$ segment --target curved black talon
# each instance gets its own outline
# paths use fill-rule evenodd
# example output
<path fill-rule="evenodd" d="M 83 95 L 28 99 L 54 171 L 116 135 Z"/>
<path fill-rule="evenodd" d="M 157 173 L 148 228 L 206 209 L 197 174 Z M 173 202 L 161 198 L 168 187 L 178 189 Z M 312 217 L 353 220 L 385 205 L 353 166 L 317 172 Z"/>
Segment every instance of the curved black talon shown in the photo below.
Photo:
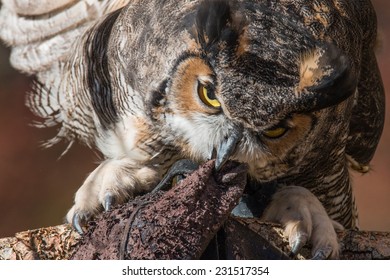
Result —
<path fill-rule="evenodd" d="M 105 211 L 109 211 L 114 203 L 114 196 L 111 194 L 106 194 L 104 198 L 104 204 L 103 206 Z"/>
<path fill-rule="evenodd" d="M 294 257 L 299 253 L 302 248 L 306 243 L 307 241 L 307 237 L 305 235 L 301 235 L 296 238 L 291 247 L 291 250 L 290 257 Z"/>
<path fill-rule="evenodd" d="M 78 213 L 75 213 L 72 219 L 72 224 L 73 226 L 80 235 L 83 235 L 84 233 L 83 228 L 82 230 L 81 224 L 80 224 L 83 219 L 81 217 Z"/>
<path fill-rule="evenodd" d="M 183 176 L 182 178 L 191 173 L 199 168 L 198 164 L 188 159 L 183 159 L 174 163 L 168 171 L 160 182 L 154 189 L 152 192 L 156 192 L 160 190 L 166 190 L 170 188 L 171 187 L 173 178 L 177 176 Z"/>
<path fill-rule="evenodd" d="M 324 260 L 328 259 L 332 252 L 333 251 L 331 247 L 329 245 L 328 247 L 322 248 L 317 250 L 314 255 L 312 259 L 313 260 Z"/>

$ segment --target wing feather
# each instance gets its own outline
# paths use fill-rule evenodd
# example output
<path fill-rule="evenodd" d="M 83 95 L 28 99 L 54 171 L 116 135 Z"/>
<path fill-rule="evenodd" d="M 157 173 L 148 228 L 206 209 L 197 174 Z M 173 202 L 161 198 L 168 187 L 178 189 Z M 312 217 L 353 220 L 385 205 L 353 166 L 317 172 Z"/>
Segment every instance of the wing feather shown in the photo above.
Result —
<path fill-rule="evenodd" d="M 23 45 L 39 41 L 40 42 L 70 29 L 75 29 L 82 24 L 91 19 L 97 18 L 99 15 L 98 5 L 89 5 L 85 2 L 79 2 L 64 10 L 52 15 L 49 13 L 39 17 L 27 17 L 14 13 L 5 6 L 3 8 L 0 14 L 0 18 L 5 19 L 1 30 L 0 31 L 0 37 L 8 44 L 12 46 Z"/>
<path fill-rule="evenodd" d="M 9 9 L 13 11 L 17 14 L 30 16 L 35 15 L 40 15 L 48 13 L 61 8 L 72 3 L 77 2 L 77 0 L 55 0 L 57 1 L 49 0 L 38 0 L 40 1 L 32 0 L 2 0 L 3 4 Z"/>
<path fill-rule="evenodd" d="M 93 144 L 95 130 L 93 113 L 89 106 L 85 92 L 80 92 L 80 81 L 75 78 L 69 79 L 70 75 L 80 76 L 82 62 L 75 59 L 75 55 L 82 49 L 83 39 L 96 23 L 110 13 L 126 5 L 130 0 L 0 0 L 0 39 L 12 49 L 10 59 L 12 66 L 23 72 L 36 77 L 36 82 L 33 88 L 33 92 L 27 95 L 26 102 L 34 114 L 43 119 L 37 126 L 44 127 L 60 125 L 57 136 L 46 142 L 45 146 L 50 146 L 65 138 L 72 143 L 76 138 L 89 145 Z M 73 70 L 72 66 L 75 63 L 79 64 Z M 74 85 L 63 85 L 72 81 Z M 71 86 L 75 86 L 72 92 Z"/>

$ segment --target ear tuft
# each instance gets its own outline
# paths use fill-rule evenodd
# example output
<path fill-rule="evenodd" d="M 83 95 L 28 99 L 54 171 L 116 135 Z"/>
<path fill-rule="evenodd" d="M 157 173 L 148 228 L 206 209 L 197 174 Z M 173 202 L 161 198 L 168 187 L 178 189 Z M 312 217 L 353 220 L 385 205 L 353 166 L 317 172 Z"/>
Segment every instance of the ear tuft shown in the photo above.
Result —
<path fill-rule="evenodd" d="M 200 5 L 196 17 L 196 22 L 195 26 L 196 32 L 196 39 L 203 49 L 207 51 L 214 47 L 221 42 L 226 42 L 228 46 L 233 47 L 237 45 L 238 39 L 242 31 L 244 23 L 243 20 L 237 14 L 233 13 L 234 8 L 233 7 L 232 1 L 224 0 L 205 0 Z"/>
<path fill-rule="evenodd" d="M 313 94 L 313 101 L 311 105 L 314 106 L 310 111 L 318 110 L 335 105 L 345 100 L 353 94 L 355 93 L 357 85 L 357 78 L 352 68 L 350 60 L 333 44 L 326 44 L 323 46 L 315 49 L 303 55 L 300 64 L 300 81 L 297 88 L 298 95 L 303 94 L 306 92 Z"/>

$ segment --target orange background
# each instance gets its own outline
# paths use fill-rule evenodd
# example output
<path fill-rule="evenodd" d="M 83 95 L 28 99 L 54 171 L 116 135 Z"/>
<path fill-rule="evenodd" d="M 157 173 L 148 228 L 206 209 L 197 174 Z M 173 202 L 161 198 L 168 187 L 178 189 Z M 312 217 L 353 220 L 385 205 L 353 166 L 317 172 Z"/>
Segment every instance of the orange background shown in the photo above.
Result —
<path fill-rule="evenodd" d="M 89 172 L 95 168 L 98 158 L 95 154 L 84 147 L 76 145 L 61 159 L 57 159 L 65 148 L 65 144 L 60 144 L 52 148 L 44 150 L 40 149 L 38 145 L 40 141 L 53 137 L 56 133 L 56 129 L 47 129 L 41 130 L 28 126 L 33 117 L 24 104 L 24 93 L 29 90 L 30 80 L 26 77 L 18 73 L 9 66 L 8 60 L 9 54 L 6 48 L 0 45 L 0 237 L 9 236 L 18 231 L 59 224 L 63 222 L 64 217 L 68 209 L 72 204 L 74 194 Z M 374 170 L 365 176 L 354 174 L 354 187 L 357 199 L 360 216 L 361 229 L 386 231 L 390 231 L 390 175 L 389 171 L 390 161 L 390 116 L 387 112 L 384 133 L 372 164 Z M 380 37 L 380 47 L 377 55 L 386 91 L 390 92 L 390 32 L 390 0 L 372 0 L 377 11 Z M 389 97 L 386 106 L 390 108 Z"/>

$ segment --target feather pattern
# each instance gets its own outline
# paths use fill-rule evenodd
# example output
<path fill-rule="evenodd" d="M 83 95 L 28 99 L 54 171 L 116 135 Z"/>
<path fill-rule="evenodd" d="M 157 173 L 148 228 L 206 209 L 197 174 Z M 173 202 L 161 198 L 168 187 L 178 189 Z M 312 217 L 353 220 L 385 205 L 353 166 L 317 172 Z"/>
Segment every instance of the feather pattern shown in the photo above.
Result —
<path fill-rule="evenodd" d="M 38 1 L 28 0 L 3 0 L 0 12 L 0 38 L 8 45 L 12 47 L 10 60 L 13 67 L 27 74 L 36 76 L 36 81 L 33 87 L 33 91 L 26 98 L 26 103 L 33 113 L 45 120 L 40 123 L 34 123 L 39 127 L 46 127 L 61 125 L 59 132 L 54 138 L 46 142 L 44 146 L 51 146 L 65 138 L 71 142 L 77 139 L 82 141 L 91 146 L 93 144 L 96 127 L 93 117 L 89 98 L 83 96 L 82 92 L 75 92 L 71 86 L 63 83 L 70 82 L 65 76 L 76 74 L 83 64 L 76 66 L 77 69 L 72 69 L 72 64 L 78 63 L 73 58 L 80 53 L 78 46 L 83 40 L 87 30 L 103 17 L 108 14 L 121 8 L 130 1 L 120 0 L 87 0 L 83 1 L 67 0 L 54 1 L 42 0 Z M 72 80 L 77 83 L 80 89 L 80 80 Z M 67 93 L 65 97 L 62 90 Z M 71 73 L 67 73 L 69 68 Z"/>

